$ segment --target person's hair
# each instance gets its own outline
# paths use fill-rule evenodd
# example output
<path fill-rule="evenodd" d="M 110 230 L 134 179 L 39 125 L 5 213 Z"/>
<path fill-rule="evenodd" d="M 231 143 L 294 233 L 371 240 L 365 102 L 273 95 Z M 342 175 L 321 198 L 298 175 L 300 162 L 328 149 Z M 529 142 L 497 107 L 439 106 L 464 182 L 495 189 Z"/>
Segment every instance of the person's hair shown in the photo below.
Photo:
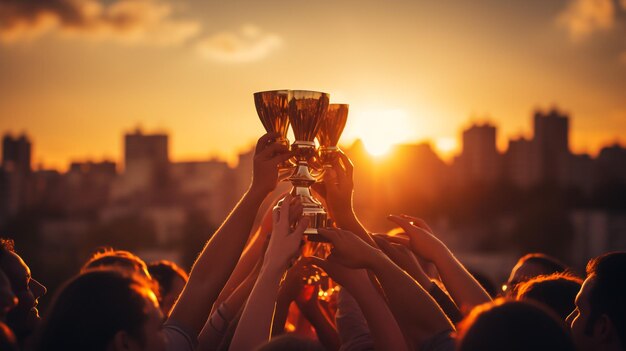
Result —
<path fill-rule="evenodd" d="M 575 299 L 582 285 L 582 279 L 571 274 L 567 273 L 555 273 L 555 274 L 539 276 L 522 283 L 518 286 L 516 300 L 523 300 L 532 299 L 549 307 L 555 312 L 564 320 L 575 308 Z"/>
<path fill-rule="evenodd" d="M 150 278 L 146 263 L 140 258 L 129 251 L 121 250 L 116 250 L 112 248 L 103 248 L 92 255 L 90 259 L 85 263 L 81 269 L 81 273 L 93 268 L 106 267 L 119 267 L 128 268 L 148 278 Z"/>
<path fill-rule="evenodd" d="M 144 346 L 146 341 L 142 331 L 143 326 L 148 319 L 146 307 L 147 299 L 153 294 L 143 278 L 137 274 L 122 270 L 105 268 L 88 271 L 73 278 L 62 287 L 57 294 L 35 337 L 34 350 L 63 350 L 67 351 L 80 350 L 106 350 L 118 331 L 125 331 Z"/>
<path fill-rule="evenodd" d="M 622 344 L 626 345 L 626 252 L 611 252 L 590 260 L 587 266 L 587 270 L 588 278 L 592 278 L 593 282 L 589 295 L 589 300 L 591 313 L 588 324 L 585 328 L 586 333 L 590 334 L 594 324 L 601 315 L 606 315 L 611 321 Z"/>
<path fill-rule="evenodd" d="M 309 339 L 291 334 L 285 334 L 273 338 L 265 344 L 257 348 L 256 351 L 323 351 L 324 347 L 318 342 L 314 340 Z"/>
<path fill-rule="evenodd" d="M 188 275 L 183 269 L 173 262 L 165 260 L 159 260 L 161 261 L 151 262 L 147 267 L 150 274 L 152 278 L 158 282 L 160 288 L 161 296 L 164 296 L 170 293 L 172 286 L 173 281 L 175 277 L 179 277 L 186 283 L 188 279 Z"/>
<path fill-rule="evenodd" d="M 540 253 L 530 253 L 525 255 L 518 260 L 517 264 L 535 264 L 541 266 L 544 270 L 544 275 L 563 272 L 567 271 L 567 266 L 561 262 L 557 259 L 546 254 Z"/>
<path fill-rule="evenodd" d="M 561 320 L 545 307 L 529 301 L 516 301 L 500 298 L 490 302 L 476 307 L 470 313 L 459 325 L 457 343 L 457 351 L 489 351 L 502 350 L 521 351 L 531 350 L 535 351 L 552 350 L 573 351 L 575 348 L 569 332 Z"/>
<path fill-rule="evenodd" d="M 4 238 L 0 238 L 0 263 L 2 260 L 7 252 L 15 252 L 14 244 L 14 240 L 12 239 Z"/>

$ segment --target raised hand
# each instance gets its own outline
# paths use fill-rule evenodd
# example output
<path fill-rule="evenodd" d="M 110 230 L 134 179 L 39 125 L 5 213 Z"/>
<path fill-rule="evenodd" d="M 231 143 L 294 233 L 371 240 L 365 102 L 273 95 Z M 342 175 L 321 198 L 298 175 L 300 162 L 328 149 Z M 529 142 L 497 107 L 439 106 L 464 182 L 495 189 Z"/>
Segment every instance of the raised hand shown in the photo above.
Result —
<path fill-rule="evenodd" d="M 402 227 L 409 238 L 410 246 L 413 252 L 419 257 L 433 263 L 436 267 L 446 288 L 462 311 L 468 311 L 475 306 L 492 300 L 482 287 L 453 254 L 432 232 L 432 230 L 422 219 L 405 215 L 398 216 L 392 215 L 387 218 Z"/>
<path fill-rule="evenodd" d="M 345 230 L 337 229 L 318 229 L 318 233 L 330 241 L 333 247 L 328 260 L 335 262 L 350 268 L 368 268 L 371 263 L 371 260 L 380 250 L 371 246 L 359 237 L 353 233 Z"/>
<path fill-rule="evenodd" d="M 327 205 L 332 217 L 339 222 L 344 221 L 344 218 L 353 216 L 353 192 L 354 188 L 353 175 L 354 167 L 350 159 L 344 153 L 340 151 L 338 158 L 333 161 L 332 168 L 326 170 L 324 177 L 324 192 L 323 196 L 326 201 Z"/>
<path fill-rule="evenodd" d="M 409 239 L 411 249 L 418 256 L 430 262 L 434 262 L 443 255 L 447 255 L 449 252 L 446 246 L 437 238 L 435 236 L 430 228 L 422 219 L 405 215 L 390 215 L 388 219 L 403 228 Z"/>
<path fill-rule="evenodd" d="M 268 247 L 266 252 L 265 259 L 269 264 L 275 264 L 281 267 L 286 267 L 293 258 L 297 255 L 304 231 L 307 227 L 310 220 L 306 217 L 301 217 L 302 209 L 302 205 L 299 198 L 295 198 L 288 194 L 284 199 L 280 207 L 273 208 L 273 228 Z M 289 230 L 295 220 L 298 220 L 297 225 L 293 231 Z"/>
<path fill-rule="evenodd" d="M 397 265 L 404 270 L 419 283 L 424 289 L 429 290 L 433 284 L 416 257 L 407 246 L 391 242 L 386 235 L 374 235 L 373 237 L 380 249 Z"/>
<path fill-rule="evenodd" d="M 277 133 L 268 133 L 259 138 L 257 143 L 253 163 L 253 177 L 251 186 L 251 190 L 255 190 L 266 194 L 272 191 L 276 188 L 279 178 L 278 165 L 292 156 L 292 153 L 288 150 L 288 146 L 274 142 L 280 135 Z"/>

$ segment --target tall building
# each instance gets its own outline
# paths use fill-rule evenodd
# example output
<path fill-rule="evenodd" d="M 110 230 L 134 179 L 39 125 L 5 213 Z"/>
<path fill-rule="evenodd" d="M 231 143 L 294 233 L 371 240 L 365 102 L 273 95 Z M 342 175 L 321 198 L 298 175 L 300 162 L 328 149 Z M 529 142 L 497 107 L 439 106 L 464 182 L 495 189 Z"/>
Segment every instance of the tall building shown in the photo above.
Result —
<path fill-rule="evenodd" d="M 510 139 L 507 151 L 505 155 L 505 173 L 508 180 L 515 185 L 522 188 L 528 188 L 537 182 L 538 176 L 536 169 L 533 164 L 533 145 L 531 140 L 520 138 L 518 139 Z"/>
<path fill-rule="evenodd" d="M 567 184 L 568 163 L 570 155 L 569 146 L 569 116 L 560 112 L 556 108 L 548 112 L 536 111 L 534 115 L 534 136 L 533 140 L 535 165 L 541 181 L 550 183 Z"/>
<path fill-rule="evenodd" d="M 122 177 L 116 183 L 113 188 L 112 193 L 112 198 L 121 198 L 131 196 L 140 193 L 147 193 L 156 190 L 161 190 L 168 184 L 169 178 L 169 169 L 168 134 L 144 134 L 141 130 L 137 130 L 124 136 L 124 169 Z"/>
<path fill-rule="evenodd" d="M 2 150 L 2 166 L 0 178 L 0 221 L 17 213 L 29 204 L 29 188 L 31 172 L 31 143 L 27 136 L 23 135 L 17 137 L 7 134 L 3 137 Z"/>
<path fill-rule="evenodd" d="M 500 175 L 500 156 L 496 147 L 496 126 L 489 124 L 482 125 L 473 125 L 464 131 L 462 137 L 462 154 L 456 159 L 456 168 L 462 181 L 494 182 Z"/>
<path fill-rule="evenodd" d="M 31 173 L 31 143 L 27 136 L 23 135 L 16 137 L 6 134 L 3 139 L 2 160 L 2 167 L 5 171 L 14 172 L 18 172 L 25 175 Z"/>

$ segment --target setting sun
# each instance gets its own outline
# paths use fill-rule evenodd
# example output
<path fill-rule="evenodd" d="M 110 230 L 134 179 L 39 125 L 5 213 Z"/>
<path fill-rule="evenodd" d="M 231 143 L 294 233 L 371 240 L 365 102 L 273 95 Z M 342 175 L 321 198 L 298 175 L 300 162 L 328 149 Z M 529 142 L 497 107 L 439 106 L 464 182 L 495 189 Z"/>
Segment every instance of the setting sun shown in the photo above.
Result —
<path fill-rule="evenodd" d="M 415 139 L 416 130 L 414 124 L 403 110 L 395 109 L 391 110 L 380 110 L 352 111 L 349 119 L 350 123 L 346 130 L 347 138 L 354 137 L 362 140 L 367 151 L 374 156 L 381 156 L 386 154 L 394 145 Z"/>

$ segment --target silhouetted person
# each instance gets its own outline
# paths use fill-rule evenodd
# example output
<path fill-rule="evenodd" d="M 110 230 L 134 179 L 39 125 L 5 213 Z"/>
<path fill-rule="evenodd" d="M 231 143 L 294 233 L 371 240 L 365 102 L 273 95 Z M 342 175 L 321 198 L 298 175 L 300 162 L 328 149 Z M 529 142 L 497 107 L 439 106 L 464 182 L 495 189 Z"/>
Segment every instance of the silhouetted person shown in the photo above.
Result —
<path fill-rule="evenodd" d="M 460 325 L 458 330 L 457 351 L 499 351 L 503 350 L 516 351 L 551 351 L 555 350 L 568 351 L 574 351 L 575 347 L 569 332 L 562 321 L 552 312 L 538 304 L 526 301 L 508 301 L 502 298 L 489 303 L 476 307 Z"/>
<path fill-rule="evenodd" d="M 155 262 L 151 262 L 148 266 L 148 270 L 153 279 L 157 281 L 159 285 L 160 297 L 160 307 L 164 315 L 168 315 L 183 289 L 188 279 L 188 274 L 180 267 L 173 262 L 165 260 Z"/>
<path fill-rule="evenodd" d="M 576 299 L 576 308 L 567 319 L 571 324 L 571 331 L 578 350 L 626 350 L 626 252 L 615 252 L 603 255 L 591 260 L 587 266 L 587 276 Z"/>
<path fill-rule="evenodd" d="M 504 293 L 510 296 L 515 296 L 515 292 L 516 286 L 520 283 L 537 276 L 563 272 L 567 270 L 567 266 L 562 263 L 557 259 L 542 253 L 531 253 L 525 255 L 519 259 L 512 270 L 507 282 L 502 288 Z"/>
<path fill-rule="evenodd" d="M 517 292 L 517 300 L 525 300 L 530 299 L 542 303 L 551 309 L 564 320 L 576 306 L 574 302 L 583 282 L 581 278 L 565 273 L 555 273 L 555 274 L 544 276 L 539 276 L 531 279 L 518 285 Z"/>
<path fill-rule="evenodd" d="M 162 329 L 163 317 L 159 308 L 156 296 L 144 278 L 131 272 L 117 269 L 95 269 L 74 277 L 58 291 L 35 339 L 34 350 L 61 350 L 68 351 L 91 350 L 95 351 L 124 350 L 165 350 L 165 341 Z"/>
<path fill-rule="evenodd" d="M 41 320 L 37 309 L 38 299 L 46 293 L 46 288 L 36 280 L 32 278 L 30 269 L 18 254 L 14 250 L 14 244 L 13 240 L 7 239 L 0 239 L 0 267 L 7 277 L 11 285 L 13 293 L 18 299 L 17 305 L 7 313 L 6 318 L 7 325 L 12 329 L 16 336 L 20 345 L 23 345 L 25 341 L 35 329 Z"/>

